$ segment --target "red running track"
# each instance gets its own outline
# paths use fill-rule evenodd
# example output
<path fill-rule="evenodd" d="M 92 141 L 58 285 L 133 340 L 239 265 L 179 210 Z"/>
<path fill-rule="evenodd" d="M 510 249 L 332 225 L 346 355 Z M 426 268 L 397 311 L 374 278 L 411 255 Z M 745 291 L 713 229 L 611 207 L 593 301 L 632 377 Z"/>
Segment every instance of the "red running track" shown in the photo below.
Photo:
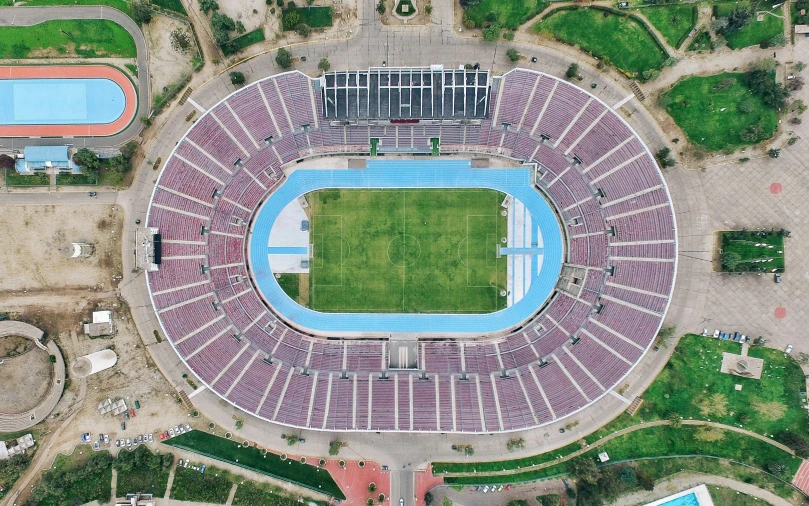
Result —
<path fill-rule="evenodd" d="M 123 114 L 112 123 L 87 125 L 0 125 L 0 137 L 60 137 L 111 136 L 123 130 L 134 120 L 137 109 L 137 94 L 134 86 L 127 76 L 120 71 L 112 67 L 101 65 L 78 65 L 76 66 L 12 66 L 0 67 L 0 79 L 87 78 L 85 79 L 104 78 L 109 79 L 118 84 L 124 93 L 126 102 Z"/>

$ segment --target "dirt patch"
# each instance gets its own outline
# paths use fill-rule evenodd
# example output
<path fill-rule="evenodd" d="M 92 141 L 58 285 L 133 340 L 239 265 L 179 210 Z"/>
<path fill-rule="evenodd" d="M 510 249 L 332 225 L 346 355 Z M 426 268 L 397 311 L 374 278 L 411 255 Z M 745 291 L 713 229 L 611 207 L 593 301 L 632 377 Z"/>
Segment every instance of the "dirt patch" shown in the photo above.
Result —
<path fill-rule="evenodd" d="M 7 414 L 24 413 L 38 405 L 49 391 L 52 367 L 48 353 L 38 347 L 18 356 L 5 359 L 2 366 L 3 373 L 0 377 L 0 412 Z"/>
<path fill-rule="evenodd" d="M 0 358 L 8 358 L 20 355 L 29 351 L 35 346 L 31 340 L 27 338 L 19 336 L 10 336 L 0 339 Z"/>
<path fill-rule="evenodd" d="M 767 402 L 760 400 L 755 400 L 752 404 L 753 409 L 764 419 L 770 421 L 775 421 L 780 419 L 785 413 L 787 408 L 784 404 L 777 402 Z"/>
<path fill-rule="evenodd" d="M 3 281 L 0 298 L 7 294 L 20 295 L 32 291 L 47 289 L 52 295 L 59 295 L 54 289 L 73 289 L 80 288 L 107 291 L 114 289 L 117 284 L 114 278 L 121 275 L 121 235 L 123 214 L 118 206 L 98 205 L 76 206 L 33 205 L 29 206 L 4 206 L 0 218 L 0 228 L 6 236 L 15 240 L 0 241 L 0 258 L 4 259 L 0 267 L 0 277 Z M 71 259 L 62 255 L 61 249 L 73 242 L 84 242 L 94 244 L 95 253 L 88 259 Z"/>
<path fill-rule="evenodd" d="M 703 416 L 711 416 L 709 415 L 723 416 L 727 414 L 727 407 L 728 401 L 726 395 L 719 393 L 715 393 L 707 397 L 704 396 L 699 398 L 694 401 Z"/>
<path fill-rule="evenodd" d="M 195 45 L 185 53 L 180 53 L 172 48 L 170 38 L 171 32 L 178 28 L 185 29 L 191 36 L 191 31 L 186 23 L 161 15 L 155 15 L 151 22 L 143 27 L 149 53 L 149 62 L 151 85 L 151 92 L 153 96 L 163 92 L 163 87 L 169 87 L 180 80 L 181 76 L 193 72 L 192 61 L 197 54 Z"/>

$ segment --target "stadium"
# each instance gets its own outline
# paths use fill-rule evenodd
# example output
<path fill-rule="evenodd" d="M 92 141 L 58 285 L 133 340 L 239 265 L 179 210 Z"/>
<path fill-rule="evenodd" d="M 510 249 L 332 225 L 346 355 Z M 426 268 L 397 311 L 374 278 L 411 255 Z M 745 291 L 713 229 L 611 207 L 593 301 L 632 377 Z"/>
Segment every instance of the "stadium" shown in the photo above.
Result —
<path fill-rule="evenodd" d="M 616 388 L 652 345 L 671 299 L 677 267 L 676 226 L 668 189 L 649 150 L 613 107 L 568 82 L 540 72 L 517 68 L 499 77 L 482 70 L 454 70 L 435 66 L 332 72 L 314 80 L 297 71 L 271 76 L 237 90 L 202 115 L 176 145 L 154 189 L 146 224 L 150 237 L 148 286 L 162 328 L 177 353 L 206 386 L 233 405 L 266 421 L 313 430 L 487 433 L 519 430 L 552 423 L 591 405 Z M 308 300 L 281 284 L 281 277 L 304 274 L 300 284 Z"/>

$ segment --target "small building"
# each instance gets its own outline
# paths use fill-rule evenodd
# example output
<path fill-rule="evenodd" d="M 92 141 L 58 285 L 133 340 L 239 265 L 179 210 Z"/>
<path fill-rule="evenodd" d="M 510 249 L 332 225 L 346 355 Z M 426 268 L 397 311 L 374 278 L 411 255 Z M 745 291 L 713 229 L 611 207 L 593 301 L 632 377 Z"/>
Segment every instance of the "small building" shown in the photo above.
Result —
<path fill-rule="evenodd" d="M 23 158 L 18 159 L 15 168 L 21 174 L 32 174 L 36 171 L 45 171 L 52 169 L 59 172 L 63 171 L 80 172 L 80 168 L 74 164 L 70 158 L 68 146 L 25 146 Z"/>
<path fill-rule="evenodd" d="M 114 324 L 111 311 L 95 311 L 92 316 L 93 322 L 84 324 L 84 333 L 90 337 L 97 337 L 114 335 Z"/>
<path fill-rule="evenodd" d="M 795 28 L 795 34 L 809 34 L 809 25 L 795 25 L 794 30 Z"/>
<path fill-rule="evenodd" d="M 124 499 L 117 499 L 115 503 L 116 505 L 125 506 L 156 506 L 156 502 L 152 494 L 136 493 L 128 493 Z"/>
<path fill-rule="evenodd" d="M 0 460 L 6 460 L 16 455 L 25 453 L 26 450 L 34 446 L 35 442 L 33 435 L 29 433 L 15 440 L 4 441 L 0 442 Z"/>

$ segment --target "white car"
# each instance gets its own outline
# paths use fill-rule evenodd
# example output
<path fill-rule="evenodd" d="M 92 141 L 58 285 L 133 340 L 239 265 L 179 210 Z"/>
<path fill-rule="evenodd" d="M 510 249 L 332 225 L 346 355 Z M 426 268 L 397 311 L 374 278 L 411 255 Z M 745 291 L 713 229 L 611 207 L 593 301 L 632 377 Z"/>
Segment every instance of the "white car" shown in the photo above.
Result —
<path fill-rule="evenodd" d="M 150 443 L 155 441 L 154 440 L 153 434 L 148 434 L 148 440 Z"/>
<path fill-rule="evenodd" d="M 786 347 L 785 352 L 786 354 L 790 354 L 793 348 L 793 344 L 792 346 L 791 344 Z"/>
<path fill-rule="evenodd" d="M 713 332 L 713 338 L 718 338 L 720 335 L 720 331 L 721 330 L 717 329 Z"/>
<path fill-rule="evenodd" d="M 108 434 L 105 434 L 104 437 L 104 442 L 105 444 L 109 444 L 110 439 Z"/>
<path fill-rule="evenodd" d="M 169 431 L 169 435 L 172 439 L 175 435 L 175 433 L 173 428 L 170 428 Z"/>
<path fill-rule="evenodd" d="M 187 423 L 185 427 L 187 431 L 191 431 L 192 429 L 191 425 L 189 424 L 191 423 Z"/>

